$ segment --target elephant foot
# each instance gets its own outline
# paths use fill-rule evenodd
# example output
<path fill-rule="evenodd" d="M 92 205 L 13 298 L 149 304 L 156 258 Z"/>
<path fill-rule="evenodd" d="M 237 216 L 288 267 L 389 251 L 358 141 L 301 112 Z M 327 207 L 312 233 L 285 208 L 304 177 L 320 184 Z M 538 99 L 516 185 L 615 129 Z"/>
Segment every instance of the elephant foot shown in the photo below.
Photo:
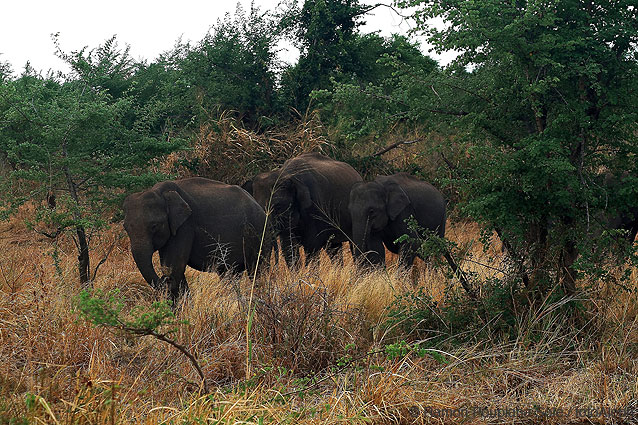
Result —
<path fill-rule="evenodd" d="M 180 281 L 170 276 L 164 276 L 159 280 L 162 284 L 158 289 L 161 291 L 168 290 L 168 294 L 174 310 L 176 308 L 179 301 L 182 297 L 188 293 L 188 286 L 184 278 Z"/>

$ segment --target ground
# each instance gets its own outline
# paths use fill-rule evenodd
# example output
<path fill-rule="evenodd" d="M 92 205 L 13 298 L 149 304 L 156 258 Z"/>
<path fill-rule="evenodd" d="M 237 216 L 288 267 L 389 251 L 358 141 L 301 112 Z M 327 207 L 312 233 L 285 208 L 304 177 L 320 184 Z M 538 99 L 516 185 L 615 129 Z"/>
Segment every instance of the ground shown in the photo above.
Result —
<path fill-rule="evenodd" d="M 560 303 L 547 304 L 535 312 L 519 317 L 522 331 L 542 323 L 548 331 L 539 338 L 529 339 L 524 332 L 510 340 L 474 341 L 419 353 L 402 351 L 401 341 L 416 342 L 400 323 L 388 326 L 388 317 L 401 294 L 416 294 L 419 288 L 438 302 L 459 283 L 431 265 L 419 261 L 417 273 L 397 270 L 392 261 L 387 271 L 365 272 L 354 265 L 348 253 L 338 262 L 324 256 L 295 271 L 273 261 L 270 269 L 253 282 L 252 276 L 221 276 L 189 270 L 190 294 L 175 308 L 178 319 L 187 320 L 172 337 L 197 356 L 210 387 L 210 394 L 199 392 L 199 379 L 188 360 L 172 347 L 152 337 L 132 337 L 96 327 L 79 318 L 72 305 L 81 288 L 77 278 L 75 247 L 70 239 L 60 239 L 57 244 L 26 229 L 19 216 L 0 226 L 0 424 L 39 423 L 77 424 L 236 423 L 637 423 L 638 364 L 634 353 L 638 339 L 635 290 L 610 299 L 603 288 L 597 288 L 585 308 L 595 311 L 590 322 L 572 332 L 562 332 L 552 312 Z M 106 291 L 119 288 L 126 309 L 161 299 L 142 279 L 130 255 L 127 237 L 116 223 L 93 242 L 93 266 L 111 249 L 111 254 L 98 271 L 92 287 Z M 449 223 L 448 237 L 470 252 L 462 266 L 485 277 L 498 275 L 504 254 L 498 249 L 482 250 L 475 223 Z M 246 322 L 253 305 L 255 311 L 249 327 Z M 596 334 L 597 338 L 582 338 L 582 333 Z"/>

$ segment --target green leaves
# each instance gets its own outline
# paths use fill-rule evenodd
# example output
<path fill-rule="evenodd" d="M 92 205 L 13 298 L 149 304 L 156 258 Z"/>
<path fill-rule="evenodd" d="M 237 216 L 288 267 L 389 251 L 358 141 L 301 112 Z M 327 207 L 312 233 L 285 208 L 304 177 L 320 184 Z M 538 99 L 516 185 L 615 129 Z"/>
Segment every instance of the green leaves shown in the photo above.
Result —
<path fill-rule="evenodd" d="M 122 325 L 120 314 L 123 308 L 123 302 L 119 295 L 119 290 L 110 291 L 108 293 L 98 290 L 91 292 L 84 289 L 76 298 L 75 306 L 80 316 L 86 320 L 97 326 L 117 327 Z"/>
<path fill-rule="evenodd" d="M 619 204 L 601 186 L 605 174 L 637 176 L 638 166 L 633 158 L 638 134 L 636 115 L 638 108 L 638 11 L 629 1 L 575 2 L 566 0 L 501 2 L 496 0 L 408 0 L 397 2 L 402 7 L 416 7 L 417 30 L 426 34 L 437 49 L 459 51 L 461 55 L 442 74 L 438 83 L 458 90 L 437 91 L 443 104 L 458 104 L 468 115 L 447 119 L 447 126 L 435 125 L 439 135 L 462 146 L 450 184 L 459 194 L 461 211 L 500 235 L 531 270 L 539 267 L 552 272 L 559 282 L 571 265 L 564 252 L 573 252 L 574 241 L 585 240 L 579 247 L 581 254 L 592 248 L 606 220 L 601 218 L 627 210 L 630 203 Z M 443 26 L 426 26 L 427 19 L 444 19 Z M 632 180 L 624 180 L 623 187 L 633 192 Z M 458 73 L 460 68 L 472 71 Z"/>
<path fill-rule="evenodd" d="M 211 114 L 235 112 L 245 125 L 257 128 L 260 124 L 263 116 L 272 115 L 277 111 L 276 76 L 280 66 L 276 57 L 276 45 L 280 36 L 275 18 L 269 13 L 264 13 L 254 6 L 246 13 L 239 5 L 234 15 L 227 15 L 214 26 L 209 34 L 195 47 L 185 46 L 182 52 L 184 58 L 179 61 L 181 76 L 190 86 L 189 95 L 198 109 L 196 113 L 201 115 L 202 120 L 209 119 Z"/>
<path fill-rule="evenodd" d="M 97 326 L 101 326 L 136 335 L 169 335 L 178 331 L 179 325 L 188 323 L 176 319 L 169 301 L 156 301 L 149 306 L 137 305 L 127 314 L 123 313 L 125 303 L 118 289 L 106 292 L 101 290 L 83 290 L 75 299 L 74 306 L 80 317 Z"/>
<path fill-rule="evenodd" d="M 330 89 L 315 91 L 311 94 L 311 98 L 316 101 L 324 119 L 337 129 L 350 146 L 362 140 L 378 139 L 385 144 L 384 137 L 389 129 L 401 131 L 429 123 L 431 111 L 434 107 L 436 95 L 431 86 L 437 72 L 436 62 L 421 53 L 416 45 L 401 36 L 395 36 L 387 39 L 374 35 L 363 35 L 353 38 L 353 55 L 357 56 L 357 70 L 350 73 L 342 72 L 332 77 Z M 397 128 L 398 121 L 405 125 Z M 378 150 L 380 146 L 372 146 Z"/>
<path fill-rule="evenodd" d="M 134 63 L 128 55 L 128 49 L 118 50 L 114 37 L 95 50 L 59 54 L 72 68 L 71 74 L 43 77 L 28 69 L 21 77 L 4 80 L 0 85 L 0 149 L 12 169 L 3 185 L 2 210 L 14 212 L 24 202 L 31 200 L 36 207 L 36 216 L 29 218 L 34 229 L 53 238 L 68 230 L 76 241 L 80 259 L 80 280 L 84 284 L 93 278 L 96 270 L 91 270 L 89 258 L 90 241 L 86 232 L 98 231 L 113 212 L 113 205 L 119 202 L 126 191 L 150 183 L 148 167 L 156 159 L 181 148 L 183 142 L 178 138 L 169 139 L 167 132 L 158 132 L 147 124 L 155 106 L 142 105 L 143 100 L 132 89 L 135 85 L 133 79 Z M 57 199 L 54 206 L 42 202 L 45 197 Z M 159 178 L 156 172 L 152 183 Z"/>
<path fill-rule="evenodd" d="M 360 36 L 356 30 L 362 22 L 362 16 L 365 12 L 365 7 L 360 4 L 358 0 L 305 0 L 300 10 L 291 10 L 287 24 L 294 32 L 301 51 L 298 63 L 285 71 L 282 76 L 282 81 L 284 101 L 300 111 L 305 111 L 310 104 L 309 94 L 314 90 L 328 89 L 331 85 L 331 78 L 348 77 L 365 73 L 366 66 L 375 61 L 377 57 L 366 57 L 370 50 L 375 48 L 374 35 Z M 372 43 L 367 44 L 372 39 Z"/>

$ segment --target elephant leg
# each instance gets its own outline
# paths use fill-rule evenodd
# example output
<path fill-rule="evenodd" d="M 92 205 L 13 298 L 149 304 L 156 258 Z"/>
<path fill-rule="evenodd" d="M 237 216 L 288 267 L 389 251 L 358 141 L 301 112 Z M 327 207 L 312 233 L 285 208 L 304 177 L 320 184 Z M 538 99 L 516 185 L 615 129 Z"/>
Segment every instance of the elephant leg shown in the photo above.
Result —
<path fill-rule="evenodd" d="M 398 255 L 399 255 L 399 264 L 407 269 L 411 267 L 413 264 L 416 256 L 416 252 L 410 244 L 405 244 L 400 247 Z"/>
<path fill-rule="evenodd" d="M 171 299 L 175 302 L 189 289 L 185 277 L 185 269 L 187 265 L 191 249 L 191 244 L 186 245 L 184 241 L 172 240 L 164 247 L 160 251 L 160 261 L 162 268 L 166 268 L 170 269 L 170 273 L 167 277 L 167 285 Z"/>
<path fill-rule="evenodd" d="M 298 246 L 293 235 L 289 233 L 282 233 L 280 237 L 280 241 L 282 253 L 285 260 L 289 267 L 293 266 L 299 259 Z"/>
<path fill-rule="evenodd" d="M 381 267 L 385 267 L 386 263 L 385 254 L 385 247 L 382 239 L 378 237 L 370 237 L 367 242 L 367 249 L 363 253 L 361 257 L 360 263 L 363 267 L 370 268 Z"/>
<path fill-rule="evenodd" d="M 162 262 L 162 268 L 170 268 L 170 274 L 161 278 L 165 280 L 169 293 L 171 299 L 174 303 L 189 289 L 185 277 L 185 272 L 186 262 L 173 262 L 169 260 L 162 261 Z"/>
<path fill-rule="evenodd" d="M 304 250 L 306 256 L 305 260 L 307 264 L 313 257 L 317 256 L 322 248 L 327 248 L 327 244 L 329 236 L 325 233 L 312 221 L 304 223 L 299 225 L 303 225 L 301 239 Z"/>
<path fill-rule="evenodd" d="M 316 257 L 320 251 L 322 247 L 318 247 L 313 244 L 309 244 L 309 245 L 304 244 L 305 262 L 306 266 L 310 261 L 310 260 Z"/>
<path fill-rule="evenodd" d="M 396 232 L 391 232 L 386 230 L 383 234 L 383 244 L 388 251 L 398 256 L 399 265 L 404 265 L 406 260 L 404 258 L 405 254 L 402 250 L 403 245 L 394 242 L 404 233 Z"/>
<path fill-rule="evenodd" d="M 341 251 L 342 246 L 342 242 L 333 241 L 329 241 L 325 249 L 330 258 L 335 260 L 339 264 L 343 263 L 343 255 Z"/>
<path fill-rule="evenodd" d="M 242 230 L 243 234 L 241 244 L 243 263 L 243 267 L 251 276 L 259 267 L 270 264 L 270 258 L 272 250 L 272 241 L 267 231 L 264 233 L 256 230 L 253 226 L 245 225 Z M 242 271 L 241 268 L 237 268 L 237 271 Z"/>

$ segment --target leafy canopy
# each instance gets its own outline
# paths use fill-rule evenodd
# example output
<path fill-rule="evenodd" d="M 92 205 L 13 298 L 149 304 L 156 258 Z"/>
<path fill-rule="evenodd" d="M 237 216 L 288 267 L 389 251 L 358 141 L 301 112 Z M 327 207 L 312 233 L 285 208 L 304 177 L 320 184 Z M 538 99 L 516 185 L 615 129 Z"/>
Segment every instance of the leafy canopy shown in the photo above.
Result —
<path fill-rule="evenodd" d="M 181 147 L 180 141 L 152 131 L 150 123 L 155 119 L 154 108 L 139 103 L 132 92 L 134 64 L 128 56 L 128 50 L 120 51 L 113 38 L 95 50 L 76 52 L 62 56 L 72 67 L 72 74 L 42 77 L 28 68 L 21 76 L 4 80 L 0 85 L 0 150 L 11 167 L 11 171 L 3 182 L 3 211 L 5 215 L 16 211 L 19 206 L 31 199 L 36 205 L 38 214 L 30 219 L 47 230 L 39 229 L 45 234 L 54 238 L 69 230 L 74 237 L 80 254 L 80 281 L 85 282 L 91 279 L 88 251 L 92 232 L 100 229 L 119 203 L 125 190 L 147 186 L 163 177 L 150 166 L 154 160 Z M 46 196 L 48 203 L 41 202 Z"/>
<path fill-rule="evenodd" d="M 460 158 L 454 184 L 462 193 L 464 211 L 485 225 L 487 234 L 494 230 L 535 269 L 542 267 L 560 272 L 569 269 L 576 251 L 585 252 L 587 244 L 596 238 L 582 238 L 583 234 L 594 234 L 607 225 L 610 217 L 627 211 L 628 199 L 613 195 L 604 182 L 606 174 L 624 182 L 624 193 L 638 194 L 632 176 L 638 175 L 635 159 L 638 143 L 638 12 L 633 1 L 575 1 L 571 0 L 502 2 L 493 0 L 398 0 L 401 7 L 416 7 L 417 30 L 426 34 L 438 51 L 455 50 L 461 55 L 446 70 L 449 85 L 459 89 L 439 92 L 445 101 L 462 107 L 464 115 L 441 120 L 439 129 L 447 128 L 457 141 L 465 144 L 465 158 Z M 445 25 L 438 28 L 427 24 L 432 18 L 443 18 Z"/>

